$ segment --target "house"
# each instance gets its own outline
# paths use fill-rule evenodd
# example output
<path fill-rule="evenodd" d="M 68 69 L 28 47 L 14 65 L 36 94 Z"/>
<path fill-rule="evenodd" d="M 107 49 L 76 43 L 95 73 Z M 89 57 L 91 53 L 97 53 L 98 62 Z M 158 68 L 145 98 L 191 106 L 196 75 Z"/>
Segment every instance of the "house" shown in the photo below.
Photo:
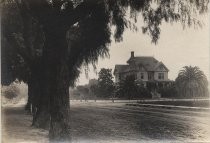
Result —
<path fill-rule="evenodd" d="M 132 75 L 134 76 L 136 80 L 139 84 L 143 84 L 145 87 L 149 82 L 152 83 L 159 84 L 164 85 L 163 86 L 172 81 L 168 79 L 168 74 L 169 70 L 162 62 L 157 60 L 153 57 L 149 56 L 140 56 L 136 57 L 135 58 L 134 53 L 132 50 L 131 55 L 131 56 L 128 60 L 126 65 L 115 65 L 114 74 L 115 78 L 115 82 L 117 83 L 122 80 L 124 80 L 127 76 Z"/>

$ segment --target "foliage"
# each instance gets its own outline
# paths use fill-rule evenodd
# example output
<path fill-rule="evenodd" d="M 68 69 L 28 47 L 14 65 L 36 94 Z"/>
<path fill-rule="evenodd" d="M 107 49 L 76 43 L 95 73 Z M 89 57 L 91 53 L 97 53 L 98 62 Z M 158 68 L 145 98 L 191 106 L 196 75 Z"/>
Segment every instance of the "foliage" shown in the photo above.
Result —
<path fill-rule="evenodd" d="M 180 0 L 169 1 L 167 0 L 159 0 L 155 1 L 149 0 L 118 0 L 114 1 L 112 0 L 87 1 L 89 0 L 81 1 L 66 1 L 28 0 L 4 0 L 2 3 L 3 7 L 2 14 L 3 39 L 15 45 L 15 54 L 21 56 L 25 64 L 35 60 L 35 57 L 41 57 L 43 52 L 42 45 L 44 39 L 41 33 L 45 33 L 51 31 L 59 35 L 63 30 L 66 34 L 69 47 L 69 64 L 71 80 L 73 83 L 79 74 L 79 68 L 83 62 L 88 63 L 94 63 L 98 60 L 98 56 L 104 57 L 108 56 L 108 47 L 111 41 L 110 39 L 111 33 L 111 26 L 115 27 L 114 37 L 116 41 L 124 40 L 122 36 L 125 29 L 129 28 L 133 30 L 137 30 L 135 23 L 137 20 L 138 13 L 142 14 L 145 24 L 142 28 L 142 32 L 151 35 L 152 41 L 156 43 L 159 38 L 160 32 L 161 32 L 159 27 L 163 21 L 170 22 L 181 22 L 184 27 L 194 25 L 201 25 L 201 22 L 196 19 L 195 15 L 206 12 L 208 8 L 208 0 L 199 0 L 195 1 L 189 0 L 184 1 Z M 18 74 L 11 75 L 17 70 L 11 67 L 19 64 L 4 63 L 11 60 L 9 58 L 3 61 L 4 65 L 3 70 L 4 77 L 8 79 L 7 84 L 16 79 Z M 23 73 L 28 65 L 20 68 Z M 128 19 L 127 13 L 131 13 Z M 14 60 L 13 56 L 9 56 Z"/>
<path fill-rule="evenodd" d="M 86 99 L 87 99 L 89 95 L 89 91 L 88 87 L 84 86 L 77 86 L 77 90 L 80 94 L 80 95 Z"/>
<path fill-rule="evenodd" d="M 99 73 L 98 84 L 98 94 L 96 94 L 100 97 L 105 98 L 112 97 L 114 89 L 114 84 L 113 80 L 112 71 L 113 70 L 109 69 L 102 68 Z"/>
<path fill-rule="evenodd" d="M 83 86 L 77 86 L 77 90 L 84 94 L 88 94 L 89 90 L 87 87 Z"/>
<path fill-rule="evenodd" d="M 147 82 L 146 88 L 150 91 L 153 91 L 158 88 L 155 82 Z"/>
<path fill-rule="evenodd" d="M 75 100 L 73 99 L 77 99 L 78 100 L 80 96 L 80 92 L 76 89 L 75 88 L 71 88 L 69 92 L 70 92 L 69 95 L 70 95 L 70 99 Z"/>
<path fill-rule="evenodd" d="M 20 9 L 18 7 L 14 2 L 15 1 L 11 1 L 3 3 L 2 12 L 2 37 L 1 41 L 2 45 L 2 78 L 1 82 L 3 85 L 7 85 L 11 83 L 15 80 L 17 79 L 20 81 L 28 82 L 31 75 L 31 70 L 32 72 L 31 66 L 39 60 L 42 54 L 43 42 L 44 39 L 43 34 L 36 20 L 31 17 L 28 13 L 22 14 Z"/>
<path fill-rule="evenodd" d="M 133 99 L 150 98 L 152 97 L 151 92 L 151 88 L 149 88 L 150 86 L 149 87 L 145 87 L 144 84 L 139 84 L 139 82 L 136 82 L 135 77 L 133 75 L 129 75 L 131 76 L 127 76 L 124 80 L 121 80 L 116 86 L 116 91 L 115 89 L 116 95 L 116 96 L 120 98 Z"/>
<path fill-rule="evenodd" d="M 166 98 L 176 98 L 180 96 L 178 95 L 175 83 L 170 84 L 172 85 L 168 85 L 164 87 L 158 89 L 158 91 L 161 95 L 161 97 Z"/>
<path fill-rule="evenodd" d="M 135 77 L 131 75 L 132 76 L 127 76 L 125 79 L 125 80 L 120 81 L 118 86 L 117 89 L 117 94 L 120 98 L 124 98 L 131 99 L 137 96 L 138 92 L 138 86 L 135 81 Z"/>
<path fill-rule="evenodd" d="M 90 93 L 92 97 L 93 95 L 92 99 L 93 98 L 96 100 L 97 97 L 100 97 L 99 93 L 100 95 L 99 90 L 98 84 L 92 84 L 90 87 Z"/>
<path fill-rule="evenodd" d="M 17 97 L 20 93 L 20 91 L 18 87 L 16 86 L 18 85 L 12 84 L 11 85 L 5 88 L 4 89 L 2 92 L 2 96 L 3 96 L 8 99 L 12 99 Z"/>
<path fill-rule="evenodd" d="M 152 96 L 150 90 L 145 87 L 141 86 L 138 86 L 138 92 L 137 97 L 134 98 L 152 98 Z"/>
<path fill-rule="evenodd" d="M 196 66 L 194 67 L 190 66 L 186 66 L 179 72 L 178 76 L 175 81 L 176 82 L 176 86 L 179 94 L 184 97 L 193 97 L 197 96 L 200 97 L 205 96 L 209 96 L 208 89 L 208 82 L 206 77 L 203 72 L 199 69 L 200 68 Z"/>

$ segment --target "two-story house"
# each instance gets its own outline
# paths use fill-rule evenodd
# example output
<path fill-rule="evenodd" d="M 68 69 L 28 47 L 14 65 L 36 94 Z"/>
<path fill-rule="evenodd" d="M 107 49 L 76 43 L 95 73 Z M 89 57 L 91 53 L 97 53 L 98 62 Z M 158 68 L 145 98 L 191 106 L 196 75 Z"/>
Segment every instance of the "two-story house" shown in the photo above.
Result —
<path fill-rule="evenodd" d="M 170 82 L 170 81 L 168 78 L 168 74 L 169 70 L 168 69 L 162 62 L 157 60 L 153 57 L 147 56 L 142 56 L 136 57 L 135 58 L 134 53 L 132 50 L 131 55 L 131 56 L 128 60 L 126 65 L 115 65 L 114 74 L 116 83 L 126 78 L 126 76 L 132 75 L 135 76 L 137 82 L 144 84 L 146 87 L 146 85 L 148 82 L 162 83 L 164 84 Z"/>

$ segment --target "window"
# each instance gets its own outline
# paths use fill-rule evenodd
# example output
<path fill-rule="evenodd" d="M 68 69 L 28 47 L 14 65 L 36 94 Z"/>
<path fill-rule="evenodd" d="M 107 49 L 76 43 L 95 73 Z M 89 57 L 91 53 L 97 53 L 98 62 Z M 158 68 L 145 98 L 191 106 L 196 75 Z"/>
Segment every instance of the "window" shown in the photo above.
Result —
<path fill-rule="evenodd" d="M 139 69 L 140 71 L 144 71 L 144 69 L 142 65 L 139 65 Z"/>
<path fill-rule="evenodd" d="M 132 74 L 129 76 L 131 76 L 135 79 L 137 79 L 137 75 L 136 74 Z"/>
<path fill-rule="evenodd" d="M 151 80 L 152 78 L 152 73 L 149 72 L 148 75 L 148 79 Z"/>
<path fill-rule="evenodd" d="M 120 73 L 119 75 L 119 80 L 123 79 L 122 78 L 122 75 Z"/>
<path fill-rule="evenodd" d="M 141 73 L 141 79 L 144 79 L 144 73 Z"/>
<path fill-rule="evenodd" d="M 158 79 L 164 79 L 164 73 L 158 73 Z"/>

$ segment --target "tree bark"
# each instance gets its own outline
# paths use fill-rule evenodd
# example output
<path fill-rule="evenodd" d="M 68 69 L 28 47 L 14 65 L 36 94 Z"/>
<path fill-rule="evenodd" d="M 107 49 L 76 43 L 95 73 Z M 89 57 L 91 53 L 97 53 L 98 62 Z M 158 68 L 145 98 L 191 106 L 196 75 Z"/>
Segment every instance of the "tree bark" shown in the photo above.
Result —
<path fill-rule="evenodd" d="M 39 128 L 45 129 L 49 129 L 49 126 L 50 116 L 48 107 L 44 105 L 41 106 L 43 107 L 39 107 L 34 109 L 35 111 L 33 113 L 33 117 L 32 126 Z"/>
<path fill-rule="evenodd" d="M 28 98 L 26 106 L 25 104 L 25 109 L 28 113 L 32 114 L 32 88 L 33 88 L 30 81 L 29 83 L 28 81 Z"/>
<path fill-rule="evenodd" d="M 70 109 L 69 96 L 69 92 L 68 75 L 68 68 L 66 64 L 62 63 L 58 67 L 58 72 L 56 76 L 55 74 L 56 79 L 56 83 L 52 90 L 50 91 L 54 91 L 50 94 L 50 115 L 51 117 L 49 134 L 50 140 L 61 142 L 59 141 L 70 141 L 70 120 L 69 115 Z"/>
<path fill-rule="evenodd" d="M 28 85 L 29 87 L 29 94 L 31 102 L 31 109 L 33 117 L 32 126 L 34 126 L 38 128 L 49 129 L 49 122 L 50 118 L 49 113 L 49 100 L 47 96 L 44 92 L 45 87 L 43 77 L 43 69 L 42 62 L 36 62 L 38 63 L 34 63 L 33 66 L 31 66 L 32 69 L 30 81 Z"/>
<path fill-rule="evenodd" d="M 44 88 L 46 87 L 42 84 L 38 85 L 37 85 L 35 90 L 40 92 L 34 96 L 33 101 L 33 117 L 32 126 L 34 126 L 38 128 L 47 129 L 49 129 L 50 114 L 49 111 L 49 97 L 48 99 L 47 94 L 44 93 Z"/>
<path fill-rule="evenodd" d="M 45 49 L 44 53 L 45 61 L 44 59 L 45 65 L 45 85 L 46 85 L 45 89 L 45 93 L 48 97 L 49 101 L 50 120 L 50 124 L 49 135 L 50 141 L 55 142 L 70 142 L 70 118 L 69 114 L 70 110 L 69 93 L 69 88 L 70 82 L 69 78 L 68 55 L 68 49 L 65 32 L 59 32 L 63 30 L 56 31 L 53 32 L 55 33 L 48 33 L 48 31 L 45 31 L 46 35 Z"/>

